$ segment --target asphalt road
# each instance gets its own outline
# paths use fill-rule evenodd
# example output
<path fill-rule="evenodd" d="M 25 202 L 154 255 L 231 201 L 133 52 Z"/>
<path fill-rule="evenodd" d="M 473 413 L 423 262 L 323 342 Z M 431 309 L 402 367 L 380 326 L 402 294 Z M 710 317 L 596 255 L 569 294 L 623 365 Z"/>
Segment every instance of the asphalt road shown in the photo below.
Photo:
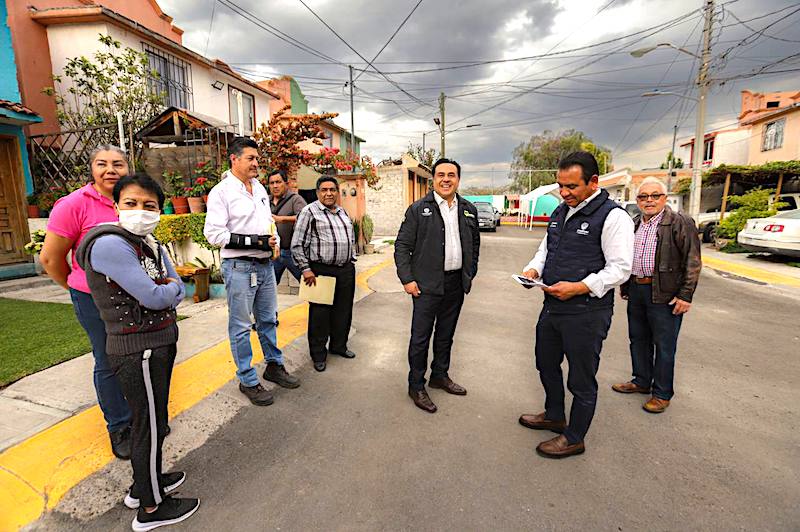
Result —
<path fill-rule="evenodd" d="M 645 396 L 622 396 L 611 391 L 610 384 L 630 378 L 624 301 L 618 299 L 612 329 L 601 356 L 599 404 L 583 455 L 559 461 L 540 458 L 533 449 L 552 434 L 527 430 L 516 423 L 519 415 L 543 410 L 543 394 L 533 362 L 534 326 L 543 299 L 540 292 L 521 288 L 508 277 L 526 265 L 543 233 L 503 227 L 495 234 L 484 234 L 479 272 L 472 294 L 467 297 L 456 336 L 451 376 L 470 391 L 466 397 L 450 396 L 438 389 L 430 392 L 440 411 L 432 416 L 416 409 L 406 394 L 407 350 L 411 305 L 389 267 L 369 282 L 378 291 L 356 305 L 351 348 L 359 354 L 355 360 L 332 359 L 325 374 L 305 368 L 299 390 L 280 390 L 272 407 L 247 407 L 176 466 L 189 473 L 181 494 L 201 497 L 200 512 L 175 530 L 693 530 L 800 530 L 800 393 L 800 341 L 797 318 L 800 301 L 762 286 L 704 271 L 693 309 L 684 321 L 676 367 L 676 396 L 666 413 L 652 416 L 641 409 Z M 121 504 L 89 524 L 59 518 L 59 529 L 128 530 L 134 514 Z"/>

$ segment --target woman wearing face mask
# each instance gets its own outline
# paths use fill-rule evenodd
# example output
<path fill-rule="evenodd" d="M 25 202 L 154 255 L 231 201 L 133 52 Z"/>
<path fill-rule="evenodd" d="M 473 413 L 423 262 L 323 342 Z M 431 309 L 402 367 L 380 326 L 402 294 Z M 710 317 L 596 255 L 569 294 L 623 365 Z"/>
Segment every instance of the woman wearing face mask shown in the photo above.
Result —
<path fill-rule="evenodd" d="M 132 451 L 133 485 L 125 499 L 125 505 L 139 509 L 131 527 L 136 531 L 145 531 L 182 521 L 194 513 L 199 505 L 199 499 L 175 498 L 166 495 L 184 482 L 185 474 L 181 472 L 161 474 L 162 445 L 167 424 L 167 404 L 171 371 L 175 359 L 178 334 L 175 309 L 185 295 L 184 287 L 168 258 L 166 250 L 153 238 L 152 233 L 158 223 L 165 196 L 159 185 L 146 174 L 137 173 L 120 179 L 113 188 L 113 196 L 119 215 L 118 224 L 104 224 L 90 230 L 77 250 L 77 261 L 85 270 L 91 294 L 105 324 L 108 358 L 132 410 Z"/>
<path fill-rule="evenodd" d="M 103 322 L 91 297 L 85 274 L 76 261 L 76 250 L 88 231 L 100 223 L 115 222 L 117 217 L 112 198 L 114 186 L 120 178 L 128 174 L 128 164 L 123 151 L 116 146 L 102 145 L 91 152 L 90 159 L 92 181 L 55 203 L 49 219 L 43 248 L 40 255 L 40 261 L 48 275 L 63 288 L 69 290 L 77 318 L 89 337 L 92 347 L 94 362 L 93 380 L 99 405 L 105 419 L 113 453 L 116 457 L 126 460 L 130 458 L 130 432 L 131 412 L 123 395 L 118 381 L 111 370 L 106 355 L 106 335 Z M 66 260 L 71 251 L 72 255 L 71 264 Z"/>

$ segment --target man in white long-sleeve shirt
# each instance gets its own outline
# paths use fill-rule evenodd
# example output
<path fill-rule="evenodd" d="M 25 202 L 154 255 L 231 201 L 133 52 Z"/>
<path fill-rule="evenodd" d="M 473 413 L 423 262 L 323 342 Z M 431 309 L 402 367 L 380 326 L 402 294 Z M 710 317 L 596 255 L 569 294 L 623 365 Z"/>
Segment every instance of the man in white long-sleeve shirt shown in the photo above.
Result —
<path fill-rule="evenodd" d="M 598 185 L 598 164 L 589 152 L 574 152 L 559 162 L 558 180 L 560 194 L 564 201 L 551 215 L 547 233 L 533 259 L 525 268 L 523 274 L 530 279 L 540 278 L 546 284 L 544 305 L 536 328 L 536 364 L 546 394 L 545 411 L 539 414 L 523 414 L 518 421 L 527 428 L 549 430 L 561 435 L 539 444 L 536 451 L 545 457 L 560 458 L 585 452 L 584 438 L 589 428 L 595 409 L 598 388 L 596 377 L 602 344 L 608 333 L 613 312 L 614 289 L 629 278 L 632 265 L 634 236 L 632 219 Z M 565 414 L 563 377 L 560 364 L 566 354 L 569 366 L 567 385 L 573 397 L 568 425 Z"/>
<path fill-rule="evenodd" d="M 252 366 L 252 350 L 250 342 L 251 314 L 255 317 L 257 333 L 267 365 L 262 377 L 286 388 L 298 388 L 299 380 L 285 371 L 281 349 L 277 347 L 276 326 L 277 293 L 273 267 L 271 263 L 272 249 L 279 244 L 277 236 L 270 234 L 273 223 L 267 191 L 258 180 L 258 156 L 257 145 L 252 139 L 239 137 L 230 142 L 228 151 L 232 169 L 223 175 L 221 180 L 209 193 L 204 231 L 204 235 L 210 243 L 221 247 L 222 271 L 225 283 L 229 314 L 228 330 L 231 350 L 240 382 L 239 389 L 254 405 L 270 405 L 273 401 L 272 394 L 260 384 L 256 370 Z"/>

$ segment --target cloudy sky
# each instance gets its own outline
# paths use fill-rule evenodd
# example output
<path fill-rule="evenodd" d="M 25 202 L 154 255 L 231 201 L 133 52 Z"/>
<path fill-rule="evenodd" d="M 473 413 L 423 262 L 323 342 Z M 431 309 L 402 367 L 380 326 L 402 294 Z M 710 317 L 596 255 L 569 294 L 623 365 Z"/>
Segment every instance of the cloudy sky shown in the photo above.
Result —
<path fill-rule="evenodd" d="M 480 126 L 447 133 L 447 155 L 463 162 L 465 185 L 505 184 L 514 146 L 545 130 L 579 129 L 598 143 L 612 149 L 615 166 L 658 167 L 671 145 L 673 125 L 679 124 L 679 139 L 693 136 L 695 124 L 694 101 L 670 96 L 642 98 L 642 92 L 658 89 L 693 95 L 698 66 L 692 56 L 664 47 L 637 59 L 629 51 L 668 42 L 698 53 L 702 34 L 701 0 L 422 0 L 302 0 L 267 0 L 159 0 L 161 6 L 185 32 L 183 44 L 200 53 L 223 60 L 254 80 L 288 73 L 298 80 L 313 111 L 339 112 L 338 124 L 349 128 L 348 65 L 356 67 L 355 133 L 368 141 L 362 150 L 377 160 L 400 154 L 410 141 L 421 144 L 424 131 L 428 146 L 438 146 L 439 137 L 431 118 L 438 115 L 438 93 L 445 91 L 447 130 L 456 130 L 472 123 Z M 711 76 L 715 79 L 708 106 L 707 131 L 734 125 L 740 104 L 740 91 L 800 90 L 800 3 L 781 0 L 717 0 L 713 27 Z M 409 18 L 374 63 L 376 71 L 361 73 L 412 11 Z M 342 38 L 337 37 L 308 8 L 314 12 Z M 283 33 L 283 40 L 269 32 Z"/>

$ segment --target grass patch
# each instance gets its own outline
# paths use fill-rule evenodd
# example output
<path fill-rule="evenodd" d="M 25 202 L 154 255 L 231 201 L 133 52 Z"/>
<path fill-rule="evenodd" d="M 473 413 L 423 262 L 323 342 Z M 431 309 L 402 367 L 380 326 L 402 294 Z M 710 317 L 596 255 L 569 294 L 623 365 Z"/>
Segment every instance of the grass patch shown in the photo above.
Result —
<path fill-rule="evenodd" d="M 0 324 L 2 324 L 2 342 L 0 342 L 0 389 L 21 378 L 91 351 L 91 346 L 88 336 L 78 322 L 71 304 L 37 302 L 0 298 Z"/>
<path fill-rule="evenodd" d="M 793 267 L 800 268 L 800 262 L 796 262 L 790 261 L 791 262 L 787 262 L 786 264 Z"/>

